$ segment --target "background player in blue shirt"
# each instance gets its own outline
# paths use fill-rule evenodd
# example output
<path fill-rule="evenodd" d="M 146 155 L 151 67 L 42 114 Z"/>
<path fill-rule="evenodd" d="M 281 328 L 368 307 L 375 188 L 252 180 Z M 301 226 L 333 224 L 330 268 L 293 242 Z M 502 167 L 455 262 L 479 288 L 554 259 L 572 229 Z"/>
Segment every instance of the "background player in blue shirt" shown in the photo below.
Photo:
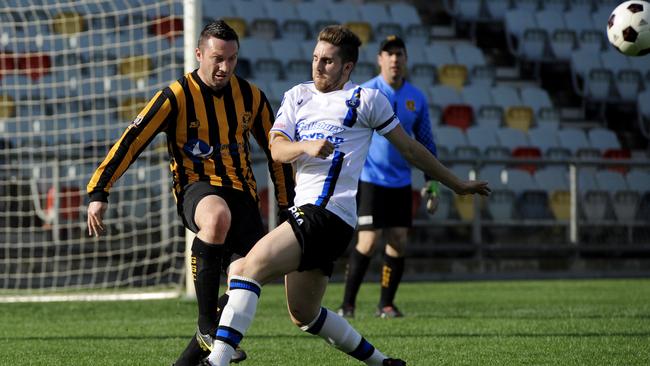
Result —
<path fill-rule="evenodd" d="M 381 279 L 381 294 L 376 315 L 383 317 L 402 317 L 401 313 L 394 304 L 394 298 L 404 270 L 404 257 L 408 231 L 412 224 L 412 205 L 411 166 L 387 139 L 374 133 L 367 158 L 360 178 L 358 196 L 358 242 L 350 255 L 346 273 L 346 283 L 343 301 L 338 314 L 348 317 L 353 317 L 356 297 L 372 256 L 382 235 L 386 244 Z M 362 85 L 363 87 L 378 89 L 388 98 L 405 131 L 436 155 L 436 150 L 429 116 L 426 96 L 405 79 L 407 59 L 407 53 L 404 40 L 392 34 L 381 42 L 378 55 L 380 74 Z M 437 182 L 429 181 L 424 191 L 427 195 L 427 207 L 432 214 L 437 206 Z"/>

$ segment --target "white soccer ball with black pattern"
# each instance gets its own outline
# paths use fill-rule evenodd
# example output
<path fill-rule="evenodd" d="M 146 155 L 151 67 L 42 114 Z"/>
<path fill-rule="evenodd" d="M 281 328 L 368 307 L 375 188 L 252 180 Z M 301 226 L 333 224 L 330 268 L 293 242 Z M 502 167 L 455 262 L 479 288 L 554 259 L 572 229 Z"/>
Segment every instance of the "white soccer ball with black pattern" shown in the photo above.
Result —
<path fill-rule="evenodd" d="M 641 56 L 650 53 L 650 3 L 643 1 L 638 1 L 626 1 L 617 6 L 611 14 L 608 20 L 607 33 L 609 41 L 617 50 L 626 55 L 633 56 Z"/>

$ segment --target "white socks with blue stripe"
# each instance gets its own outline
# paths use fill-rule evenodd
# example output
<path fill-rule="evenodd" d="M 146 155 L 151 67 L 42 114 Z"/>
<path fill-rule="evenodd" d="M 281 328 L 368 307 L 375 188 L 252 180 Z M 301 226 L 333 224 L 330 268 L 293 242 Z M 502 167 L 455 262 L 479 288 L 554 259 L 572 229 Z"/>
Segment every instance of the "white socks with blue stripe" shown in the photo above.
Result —
<path fill-rule="evenodd" d="M 244 334 L 251 324 L 255 314 L 257 305 L 261 291 L 261 285 L 252 279 L 238 276 L 231 276 L 229 283 L 229 299 L 225 308 L 223 309 L 214 344 L 208 359 L 211 365 L 220 366 L 228 366 L 231 358 L 235 351 Z"/>
<path fill-rule="evenodd" d="M 336 348 L 361 361 L 371 366 L 381 366 L 386 356 L 376 349 L 368 342 L 343 318 L 337 314 L 325 308 L 321 308 L 321 312 L 311 323 L 306 326 L 301 327 L 301 330 L 317 335 Z"/>

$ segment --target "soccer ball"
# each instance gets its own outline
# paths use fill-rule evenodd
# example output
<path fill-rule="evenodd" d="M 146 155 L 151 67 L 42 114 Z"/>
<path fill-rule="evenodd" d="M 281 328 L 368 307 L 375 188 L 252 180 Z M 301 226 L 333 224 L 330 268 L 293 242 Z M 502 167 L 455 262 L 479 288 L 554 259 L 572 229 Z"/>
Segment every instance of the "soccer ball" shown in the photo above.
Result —
<path fill-rule="evenodd" d="M 626 1 L 617 6 L 611 14 L 608 21 L 607 32 L 609 41 L 617 50 L 626 55 L 633 56 L 641 56 L 650 53 L 650 3 L 643 1 L 638 1 Z"/>

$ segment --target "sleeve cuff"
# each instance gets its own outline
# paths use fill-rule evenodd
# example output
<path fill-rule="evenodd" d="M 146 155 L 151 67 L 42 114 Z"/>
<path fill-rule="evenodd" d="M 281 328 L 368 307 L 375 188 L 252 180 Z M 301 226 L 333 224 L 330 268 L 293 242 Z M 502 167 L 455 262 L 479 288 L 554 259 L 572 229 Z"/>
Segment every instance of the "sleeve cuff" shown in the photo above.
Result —
<path fill-rule="evenodd" d="M 94 191 L 89 193 L 89 197 L 91 202 L 95 201 L 108 202 L 108 193 L 103 191 Z"/>

